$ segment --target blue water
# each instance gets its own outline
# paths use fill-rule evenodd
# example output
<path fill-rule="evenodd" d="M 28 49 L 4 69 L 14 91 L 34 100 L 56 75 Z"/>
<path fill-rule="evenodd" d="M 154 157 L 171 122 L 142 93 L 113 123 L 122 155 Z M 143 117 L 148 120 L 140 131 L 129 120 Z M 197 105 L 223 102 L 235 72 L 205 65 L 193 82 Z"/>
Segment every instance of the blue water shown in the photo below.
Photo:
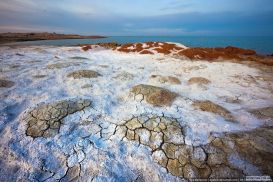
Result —
<path fill-rule="evenodd" d="M 154 41 L 171 42 L 175 42 L 183 44 L 190 47 L 219 47 L 234 46 L 244 48 L 252 49 L 256 51 L 261 54 L 273 54 L 273 36 L 270 37 L 266 36 L 253 36 L 249 37 L 245 36 L 230 37 L 224 36 L 113 36 L 108 38 L 100 39 L 77 39 L 55 40 L 47 40 L 39 41 L 21 42 L 15 44 L 30 45 L 55 45 L 62 46 L 73 45 L 94 43 L 103 42 L 115 42 L 123 44 L 124 43 L 130 43 L 141 42 Z"/>

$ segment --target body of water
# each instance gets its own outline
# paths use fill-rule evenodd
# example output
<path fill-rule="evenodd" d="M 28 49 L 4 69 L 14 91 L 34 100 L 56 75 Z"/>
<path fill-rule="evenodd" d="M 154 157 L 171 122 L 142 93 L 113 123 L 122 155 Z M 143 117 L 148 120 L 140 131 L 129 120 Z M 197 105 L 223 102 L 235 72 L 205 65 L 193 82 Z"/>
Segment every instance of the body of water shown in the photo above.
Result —
<path fill-rule="evenodd" d="M 68 46 L 82 44 L 89 44 L 103 42 L 115 42 L 123 44 L 128 43 L 145 42 L 152 41 L 171 42 L 175 42 L 183 44 L 190 47 L 221 47 L 232 46 L 251 49 L 255 50 L 261 54 L 273 54 L 273 37 L 263 36 L 250 36 L 252 37 L 244 36 L 229 37 L 225 36 L 111 36 L 111 37 L 100 39 L 77 39 L 55 40 L 47 40 L 37 41 L 21 42 L 15 43 L 22 45 L 49 45 Z"/>

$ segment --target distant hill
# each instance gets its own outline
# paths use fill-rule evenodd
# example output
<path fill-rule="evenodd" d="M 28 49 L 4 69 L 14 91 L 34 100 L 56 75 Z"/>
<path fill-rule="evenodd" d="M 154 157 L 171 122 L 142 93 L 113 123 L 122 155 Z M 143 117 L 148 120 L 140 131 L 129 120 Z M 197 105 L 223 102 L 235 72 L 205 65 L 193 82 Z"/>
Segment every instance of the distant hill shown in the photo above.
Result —
<path fill-rule="evenodd" d="M 45 40 L 49 40 L 66 39 L 92 39 L 103 38 L 107 38 L 103 36 L 86 36 L 74 34 L 65 34 L 49 33 L 45 32 L 43 33 L 1 33 L 0 36 L 0 43 L 18 42 L 22 41 L 26 41 Z"/>

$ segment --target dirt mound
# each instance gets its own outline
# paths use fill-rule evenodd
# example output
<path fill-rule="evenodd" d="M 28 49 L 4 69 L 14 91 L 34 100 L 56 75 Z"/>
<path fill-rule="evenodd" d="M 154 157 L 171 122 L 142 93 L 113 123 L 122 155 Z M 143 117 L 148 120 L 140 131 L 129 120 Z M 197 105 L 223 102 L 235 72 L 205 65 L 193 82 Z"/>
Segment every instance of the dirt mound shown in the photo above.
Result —
<path fill-rule="evenodd" d="M 142 95 L 143 99 L 147 101 L 146 102 L 153 105 L 154 106 L 170 106 L 174 100 L 177 96 L 177 94 L 170 91 L 166 89 L 149 85 L 139 84 L 141 85 L 134 86 L 131 90 L 131 92 L 135 94 L 135 96 L 140 95 Z"/>
<path fill-rule="evenodd" d="M 74 79 L 87 78 L 98 78 L 96 77 L 101 76 L 98 72 L 91 70 L 77 70 L 79 71 L 75 71 L 68 74 L 67 77 L 73 77 Z"/>
<path fill-rule="evenodd" d="M 205 78 L 201 77 L 193 77 L 189 79 L 188 84 L 191 84 L 189 85 L 193 84 L 206 85 L 211 83 L 211 81 Z"/>
<path fill-rule="evenodd" d="M 221 116 L 227 120 L 230 121 L 235 121 L 235 120 L 229 111 L 221 106 L 214 103 L 210 101 L 195 101 L 193 104 L 194 107 L 200 109 L 200 110 L 212 113 L 217 114 Z"/>
<path fill-rule="evenodd" d="M 92 49 L 91 45 L 85 45 L 87 46 L 83 46 L 82 49 L 83 51 L 87 51 L 91 49 Z"/>

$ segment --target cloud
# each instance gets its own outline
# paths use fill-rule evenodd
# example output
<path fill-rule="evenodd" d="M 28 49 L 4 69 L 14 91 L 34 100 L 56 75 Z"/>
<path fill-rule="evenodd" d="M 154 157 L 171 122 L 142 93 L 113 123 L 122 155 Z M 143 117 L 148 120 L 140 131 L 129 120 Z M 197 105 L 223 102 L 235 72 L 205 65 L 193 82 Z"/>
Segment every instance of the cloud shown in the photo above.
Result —
<path fill-rule="evenodd" d="M 135 35 L 137 34 L 142 35 L 185 35 L 187 32 L 184 30 L 180 28 L 142 28 L 138 29 L 135 28 L 131 29 L 125 29 L 123 30 L 127 33 L 126 34 L 130 33 L 128 34 Z"/>
<path fill-rule="evenodd" d="M 31 0 L 3 0 L 1 1 L 0 2 L 0 10 L 3 11 L 11 13 L 37 13 L 45 8 L 46 4 L 43 3 L 43 6 L 39 6 L 39 3 L 35 3 L 35 1 Z"/>
<path fill-rule="evenodd" d="M 0 23 L 1 31 L 11 31 L 13 30 L 24 31 L 32 30 L 41 31 L 44 27 L 44 31 L 62 31 L 65 33 L 94 34 L 109 35 L 151 35 L 155 34 L 160 35 L 273 35 L 273 10 L 269 11 L 259 9 L 252 12 L 254 4 L 256 9 L 258 0 L 248 0 L 248 4 L 244 1 L 233 3 L 229 1 L 235 2 L 235 0 L 220 0 L 210 0 L 211 4 L 206 0 L 193 0 L 189 1 L 183 0 L 153 0 L 149 1 L 143 0 L 134 1 L 118 0 L 114 1 L 106 0 L 46 0 L 2 0 L 0 3 Z M 270 6 L 269 0 L 263 0 L 269 4 L 258 7 Z M 272 7 L 273 7 L 272 0 L 270 0 Z M 233 6 L 234 10 L 230 10 Z M 214 11 L 216 9 L 220 11 Z"/>
<path fill-rule="evenodd" d="M 160 7 L 160 11 L 172 11 L 172 12 L 176 11 L 180 12 L 183 11 L 181 12 L 191 11 L 191 9 L 190 9 L 193 5 L 193 4 L 187 1 L 188 2 L 179 1 L 175 1 L 173 2 L 172 2 L 161 8 Z"/>
<path fill-rule="evenodd" d="M 0 25 L 0 32 L 31 32 L 64 32 L 65 30 L 61 28 L 56 27 L 40 26 L 34 26 L 28 25 L 30 26 L 25 25 L 19 26 L 21 25 Z"/>

